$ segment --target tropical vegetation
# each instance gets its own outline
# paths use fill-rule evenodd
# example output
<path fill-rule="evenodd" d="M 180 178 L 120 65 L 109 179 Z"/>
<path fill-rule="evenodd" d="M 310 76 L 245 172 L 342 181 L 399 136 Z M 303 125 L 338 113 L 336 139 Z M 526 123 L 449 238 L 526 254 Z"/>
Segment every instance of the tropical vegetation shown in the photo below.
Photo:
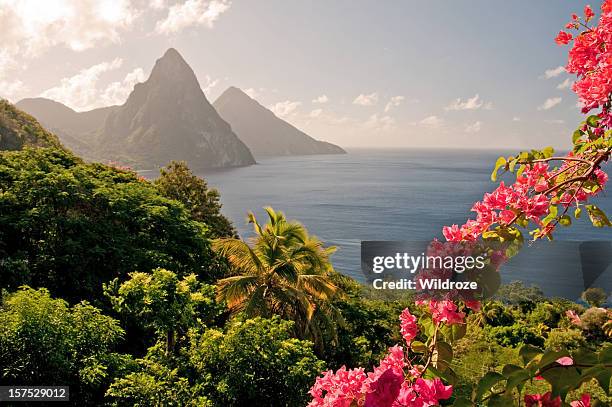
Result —
<path fill-rule="evenodd" d="M 249 213 L 253 236 L 243 241 L 221 212 L 220 195 L 180 162 L 172 162 L 151 182 L 129 169 L 85 161 L 65 149 L 33 119 L 1 101 L 0 134 L 20 139 L 0 152 L 0 385 L 69 385 L 72 405 L 160 406 L 367 406 L 384 407 L 452 405 L 457 406 L 580 406 L 612 405 L 612 311 L 605 307 L 608 293 L 594 287 L 584 291 L 581 303 L 544 296 L 539 289 L 514 282 L 500 288 L 493 299 L 425 299 L 408 294 L 380 293 L 334 271 L 331 260 L 334 250 L 309 233 L 305 226 L 268 207 L 265 224 Z M 566 29 L 580 30 L 576 37 L 564 31 L 556 38 L 559 43 L 573 42 L 568 69 L 579 77 L 574 87 L 586 113 L 597 108 L 574 132 L 572 152 L 557 156 L 550 147 L 498 158 L 492 177 L 495 182 L 500 171 L 506 173 L 505 180 L 472 207 L 475 217 L 464 224 L 445 227 L 442 232 L 448 242 L 514 242 L 501 256 L 509 257 L 528 239 L 552 238 L 557 228 L 567 226 L 584 214 L 597 227 L 611 227 L 608 217 L 588 200 L 602 192 L 609 178 L 602 168 L 612 154 L 611 96 L 612 0 L 603 3 L 599 25 L 593 26 L 594 13 L 588 6 L 583 17 L 573 16 Z"/>

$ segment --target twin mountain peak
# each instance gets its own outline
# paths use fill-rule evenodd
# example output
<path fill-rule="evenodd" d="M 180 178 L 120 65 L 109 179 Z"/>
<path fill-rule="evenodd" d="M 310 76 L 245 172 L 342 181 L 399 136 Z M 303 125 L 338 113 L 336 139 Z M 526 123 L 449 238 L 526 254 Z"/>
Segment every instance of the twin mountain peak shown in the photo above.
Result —
<path fill-rule="evenodd" d="M 255 164 L 255 158 L 284 155 L 333 154 L 346 153 L 342 148 L 326 142 L 316 140 L 278 117 L 238 88 L 230 87 L 211 105 L 202 90 L 193 70 L 176 50 L 171 48 L 156 62 L 148 79 L 143 83 L 136 84 L 125 103 L 119 106 L 111 106 L 84 112 L 77 112 L 58 102 L 42 98 L 25 99 L 17 103 L 17 107 L 35 117 L 46 127 L 59 136 L 61 142 L 76 153 L 88 159 L 100 161 L 112 161 L 137 168 L 153 168 L 165 165 L 171 160 L 184 160 L 193 168 L 219 168 Z"/>

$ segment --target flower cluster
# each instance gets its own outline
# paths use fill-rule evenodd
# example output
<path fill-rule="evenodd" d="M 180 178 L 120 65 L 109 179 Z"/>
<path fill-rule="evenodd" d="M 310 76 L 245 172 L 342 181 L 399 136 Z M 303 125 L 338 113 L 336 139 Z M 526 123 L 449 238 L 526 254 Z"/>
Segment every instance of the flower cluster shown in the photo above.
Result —
<path fill-rule="evenodd" d="M 430 300 L 428 301 L 417 301 L 417 305 L 425 305 L 432 316 L 432 320 L 437 324 L 444 323 L 451 325 L 460 324 L 464 323 L 465 313 L 459 312 L 456 304 L 450 300 Z M 479 307 L 479 303 L 477 301 L 469 303 L 475 307 Z"/>
<path fill-rule="evenodd" d="M 612 49 L 610 45 L 612 41 L 612 0 L 605 0 L 601 8 L 602 13 L 598 25 L 591 28 L 588 24 L 595 15 L 590 6 L 586 6 L 584 12 L 584 18 L 580 18 L 576 14 L 572 15 L 572 20 L 566 25 L 567 29 L 579 31 L 575 37 L 570 33 L 561 30 L 555 41 L 562 46 L 573 40 L 573 46 L 569 53 L 569 60 L 566 68 L 568 72 L 576 74 L 579 79 L 573 84 L 573 89 L 579 96 L 582 106 L 582 112 L 586 113 L 595 108 L 602 108 L 601 115 L 606 124 L 610 124 L 612 119 L 610 112 L 610 101 L 609 97 L 612 92 Z"/>
<path fill-rule="evenodd" d="M 521 232 L 514 225 L 526 228 L 531 222 L 538 227 L 532 233 L 535 239 L 551 235 L 558 223 L 569 223 L 566 213 L 570 207 L 576 207 L 576 218 L 584 202 L 602 191 L 609 178 L 599 166 L 609 159 L 612 148 L 606 129 L 612 128 L 612 0 L 604 0 L 599 25 L 591 27 L 587 24 L 596 16 L 591 7 L 586 6 L 583 17 L 573 16 L 566 29 L 579 31 L 577 36 L 562 30 L 555 40 L 559 44 L 573 43 L 566 69 L 578 77 L 572 89 L 578 94 L 585 114 L 593 109 L 601 109 L 598 115 L 589 117 L 574 135 L 574 151 L 563 157 L 553 157 L 542 152 L 538 155 L 527 153 L 518 157 L 497 160 L 510 171 L 520 164 L 515 181 L 511 185 L 501 182 L 493 192 L 485 194 L 482 200 L 473 205 L 472 210 L 477 215 L 460 226 L 455 224 L 443 227 L 443 235 L 448 242 L 476 242 L 482 238 L 497 237 L 503 241 L 501 232 Z M 430 368 L 431 356 L 422 366 L 413 362 L 402 347 L 395 346 L 373 371 L 366 373 L 363 368 L 347 370 L 344 366 L 335 372 L 329 371 L 318 377 L 310 392 L 313 398 L 310 407 L 347 407 L 355 405 L 369 407 L 417 407 L 434 406 L 452 396 L 452 387 L 438 378 L 430 379 L 421 376 Z M 456 303 L 445 297 L 440 300 L 420 300 L 416 303 L 423 315 L 419 321 L 407 308 L 400 316 L 400 331 L 409 348 L 419 332 L 419 326 L 432 335 L 427 342 L 430 354 L 438 345 L 436 334 L 452 325 L 465 324 L 465 307 L 478 312 L 481 304 L 478 300 L 464 299 L 461 310 Z M 554 397 L 549 393 L 525 395 L 524 399 L 526 407 L 535 406 L 560 407 L 563 403 L 560 397 Z M 609 221 L 599 209 L 587 206 L 594 226 L 610 225 Z M 591 407 L 590 396 L 586 394 L 569 404 L 573 407 Z M 490 259 L 494 268 L 505 259 L 504 253 L 495 251 Z M 561 357 L 555 361 L 562 366 L 570 366 L 574 361 L 569 357 Z M 574 324 L 581 324 L 578 315 L 568 311 L 567 315 Z M 561 165 L 555 168 L 549 164 L 553 161 L 561 161 Z"/>
<path fill-rule="evenodd" d="M 598 167 L 593 170 L 593 180 L 597 182 L 598 187 L 593 189 L 586 189 L 578 182 L 566 186 L 559 197 L 555 196 L 559 189 L 556 185 L 560 179 L 585 170 L 584 165 L 579 161 L 574 161 L 571 153 L 559 168 L 549 169 L 548 163 L 538 162 L 526 166 L 522 174 L 518 176 L 515 183 L 508 186 L 502 181 L 493 192 L 485 194 L 482 201 L 476 202 L 471 209 L 477 214 L 476 219 L 471 219 L 461 226 L 455 225 L 443 227 L 443 235 L 449 241 L 455 242 L 476 240 L 486 231 L 496 224 L 504 226 L 509 226 L 521 216 L 534 223 L 543 230 L 542 235 L 546 235 L 553 231 L 554 225 L 544 225 L 542 219 L 549 214 L 550 205 L 559 204 L 565 206 L 576 205 L 587 200 L 602 191 L 608 180 L 607 174 Z"/>
<path fill-rule="evenodd" d="M 390 348 L 387 356 L 371 372 L 365 373 L 364 369 L 360 368 L 348 370 L 343 366 L 334 373 L 330 370 L 324 373 L 322 377 L 318 377 L 310 392 L 313 398 L 308 407 L 347 407 L 355 405 L 366 407 L 423 407 L 439 405 L 440 400 L 449 399 L 452 394 L 452 386 L 446 385 L 438 378 L 430 379 L 422 378 L 423 366 L 414 365 L 406 358 L 403 347 L 395 346 Z M 418 327 L 416 323 L 416 317 L 411 314 L 409 310 L 405 308 L 400 317 L 401 332 L 409 346 L 418 333 Z"/>
<path fill-rule="evenodd" d="M 410 346 L 411 342 L 416 336 L 418 332 L 418 328 L 416 323 L 417 317 L 411 314 L 409 309 L 405 309 L 400 316 L 400 331 L 402 335 L 408 346 Z"/>
<path fill-rule="evenodd" d="M 536 407 L 534 406 L 543 407 L 561 407 L 562 405 L 561 399 L 558 395 L 556 398 L 551 398 L 551 392 L 546 392 L 548 393 L 542 394 L 526 395 L 524 399 L 526 407 Z M 571 407 L 591 407 L 590 396 L 587 394 L 583 394 L 580 400 L 572 401 L 570 404 Z"/>

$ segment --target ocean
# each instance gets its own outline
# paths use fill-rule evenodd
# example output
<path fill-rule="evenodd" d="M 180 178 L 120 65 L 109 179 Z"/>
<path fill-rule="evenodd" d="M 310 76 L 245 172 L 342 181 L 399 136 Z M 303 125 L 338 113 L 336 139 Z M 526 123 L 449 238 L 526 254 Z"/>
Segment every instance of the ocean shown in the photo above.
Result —
<path fill-rule="evenodd" d="M 497 156 L 513 154 L 506 151 L 398 149 L 388 150 L 353 149 L 347 155 L 326 155 L 270 158 L 258 160 L 258 165 L 198 173 L 220 192 L 224 215 L 230 217 L 242 238 L 252 237 L 252 228 L 245 221 L 247 211 L 252 211 L 264 222 L 263 206 L 270 206 L 285 213 L 288 218 L 298 220 L 327 244 L 339 248 L 331 258 L 335 269 L 360 281 L 365 281 L 360 269 L 360 244 L 362 240 L 428 240 L 442 237 L 441 229 L 444 225 L 461 224 L 469 217 L 472 204 L 496 186 L 490 180 L 490 174 Z M 580 241 L 608 241 L 612 247 L 612 228 L 594 228 L 585 215 L 568 228 L 559 228 L 553 243 L 543 241 L 527 248 L 501 271 L 504 282 L 519 280 L 539 286 L 546 294 L 577 298 L 586 283 L 612 290 L 612 259 L 598 269 L 603 270 L 594 277 L 583 278 L 578 247 Z M 612 216 L 612 196 L 609 192 L 592 201 Z"/>

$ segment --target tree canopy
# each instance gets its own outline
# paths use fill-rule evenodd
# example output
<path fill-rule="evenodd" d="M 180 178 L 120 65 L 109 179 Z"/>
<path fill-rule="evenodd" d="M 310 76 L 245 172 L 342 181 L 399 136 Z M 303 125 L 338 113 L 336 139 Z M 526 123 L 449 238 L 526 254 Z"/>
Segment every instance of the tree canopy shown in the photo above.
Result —
<path fill-rule="evenodd" d="M 193 220 L 182 204 L 161 195 L 155 186 L 130 171 L 99 164 L 85 163 L 68 152 L 51 148 L 27 148 L 22 151 L 5 152 L 0 157 L 0 288 L 14 289 L 25 284 L 37 287 L 46 287 L 54 294 L 73 302 L 85 299 L 100 300 L 102 284 L 116 277 L 125 278 L 130 272 L 151 270 L 162 267 L 172 270 L 180 276 L 194 273 L 205 281 L 213 281 L 224 274 L 224 267 L 211 250 L 206 227 L 203 223 Z"/>

